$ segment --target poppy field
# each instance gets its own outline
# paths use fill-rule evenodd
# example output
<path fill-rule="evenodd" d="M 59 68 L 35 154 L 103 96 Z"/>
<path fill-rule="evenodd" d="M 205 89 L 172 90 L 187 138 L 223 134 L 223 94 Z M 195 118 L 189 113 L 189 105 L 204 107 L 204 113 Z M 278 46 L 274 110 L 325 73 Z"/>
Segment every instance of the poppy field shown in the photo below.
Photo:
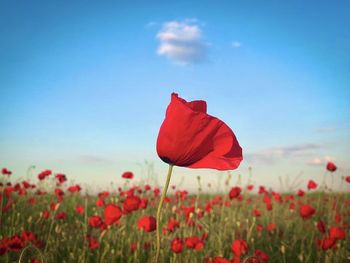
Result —
<path fill-rule="evenodd" d="M 132 171 L 126 171 L 121 176 L 126 183 L 94 193 L 76 183 L 70 182 L 65 174 L 45 170 L 38 173 L 35 178 L 13 179 L 12 171 L 7 168 L 2 168 L 0 188 L 0 261 L 7 262 L 178 262 L 232 263 L 297 262 L 345 262 L 350 260 L 349 228 L 350 224 L 350 194 L 334 191 L 333 180 L 337 173 L 337 166 L 332 162 L 327 162 L 323 182 L 310 181 L 296 191 L 280 193 L 266 186 L 252 184 L 250 171 L 247 175 L 233 175 L 231 171 L 237 169 L 243 159 L 242 149 L 233 131 L 222 121 L 208 114 L 205 101 L 200 100 L 188 102 L 173 93 L 157 138 L 156 149 L 158 155 L 169 167 L 164 186 L 142 183 Z M 171 177 L 175 166 L 190 168 L 206 168 L 219 170 L 227 176 L 224 185 L 217 191 L 212 191 L 211 185 L 202 186 L 200 174 L 197 178 L 198 188 L 195 193 L 171 184 Z M 350 176 L 341 178 L 343 184 L 350 187 Z"/>
<path fill-rule="evenodd" d="M 321 183 L 310 180 L 307 185 L 295 192 L 282 194 L 258 185 L 243 185 L 228 173 L 223 191 L 217 194 L 208 194 L 203 191 L 211 186 L 201 186 L 199 176 L 198 193 L 190 193 L 172 184 L 164 201 L 160 223 L 161 243 L 159 262 L 349 262 L 350 252 L 349 228 L 350 222 L 350 195 L 334 193 Z M 152 262 L 156 248 L 156 210 L 160 197 L 161 189 L 147 184 L 143 185 L 133 184 L 136 175 L 129 171 L 121 175 L 125 181 L 124 185 L 98 193 L 98 195 L 90 194 L 78 184 L 70 184 L 66 175 L 45 170 L 37 174 L 37 179 L 16 181 L 12 181 L 12 172 L 4 167 L 1 177 L 1 205 L 0 262 Z M 330 162 L 326 176 L 338 176 Z M 350 177 L 346 177 L 343 182 L 350 187 Z"/>

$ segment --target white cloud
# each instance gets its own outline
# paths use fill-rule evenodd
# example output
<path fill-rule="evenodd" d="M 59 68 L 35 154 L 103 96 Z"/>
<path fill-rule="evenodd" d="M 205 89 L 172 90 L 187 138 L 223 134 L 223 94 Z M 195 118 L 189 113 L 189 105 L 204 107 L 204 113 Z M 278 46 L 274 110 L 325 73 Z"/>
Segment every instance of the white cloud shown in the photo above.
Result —
<path fill-rule="evenodd" d="M 241 47 L 241 43 L 239 41 L 236 41 L 232 42 L 232 47 L 235 48 L 240 48 Z"/>
<path fill-rule="evenodd" d="M 152 21 L 148 22 L 145 26 L 146 28 L 150 28 L 156 26 L 158 23 L 154 21 Z"/>
<path fill-rule="evenodd" d="M 158 32 L 157 37 L 160 41 L 160 45 L 157 51 L 158 55 L 164 55 L 172 61 L 178 64 L 182 64 L 184 65 L 196 63 L 204 61 L 206 57 L 208 44 L 203 41 L 202 37 L 202 33 L 201 29 L 196 20 L 192 19 L 188 19 L 181 22 L 177 21 L 173 21 L 167 22 L 163 25 L 162 29 Z"/>
<path fill-rule="evenodd" d="M 308 161 L 307 164 L 312 165 L 318 166 L 319 165 L 326 165 L 326 163 L 330 161 L 334 161 L 334 158 L 330 156 L 325 156 L 323 157 L 316 157 Z"/>
<path fill-rule="evenodd" d="M 321 148 L 321 145 L 315 144 L 310 144 L 312 143 L 308 144 L 304 144 L 292 146 L 280 147 L 272 148 L 268 149 L 255 153 L 246 154 L 246 160 L 250 161 L 251 162 L 261 162 L 270 164 L 282 158 L 297 157 L 305 158 L 309 156 Z"/>

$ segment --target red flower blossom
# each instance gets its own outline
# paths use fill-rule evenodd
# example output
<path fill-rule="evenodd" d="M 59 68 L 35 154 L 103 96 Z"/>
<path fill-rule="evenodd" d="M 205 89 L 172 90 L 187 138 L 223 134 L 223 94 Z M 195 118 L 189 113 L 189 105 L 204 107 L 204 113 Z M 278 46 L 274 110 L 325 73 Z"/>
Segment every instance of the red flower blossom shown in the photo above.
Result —
<path fill-rule="evenodd" d="M 98 240 L 89 235 L 86 238 L 89 244 L 89 248 L 92 250 L 94 250 L 98 248 L 99 247 L 99 243 Z"/>
<path fill-rule="evenodd" d="M 83 214 L 84 210 L 84 207 L 82 206 L 77 206 L 75 209 L 75 211 L 79 214 Z"/>
<path fill-rule="evenodd" d="M 81 191 L 81 187 L 78 185 L 74 185 L 69 187 L 68 186 L 68 191 L 72 193 L 76 192 L 80 192 Z"/>
<path fill-rule="evenodd" d="M 267 225 L 267 230 L 270 232 L 272 232 L 276 229 L 276 225 L 273 223 L 271 223 Z"/>
<path fill-rule="evenodd" d="M 269 257 L 266 253 L 262 251 L 257 249 L 254 254 L 254 256 L 258 258 L 258 262 L 260 263 L 264 262 L 268 262 L 269 261 Z"/>
<path fill-rule="evenodd" d="M 141 209 L 146 209 L 148 205 L 148 199 L 144 198 L 142 199 L 141 200 L 139 207 Z"/>
<path fill-rule="evenodd" d="M 191 249 L 198 250 L 202 249 L 204 246 L 204 244 L 201 239 L 197 236 L 191 236 L 193 237 L 189 237 L 185 239 L 185 243 L 187 248 Z"/>
<path fill-rule="evenodd" d="M 6 168 L 2 168 L 1 174 L 2 173 L 4 175 L 10 176 L 12 173 L 11 171 Z"/>
<path fill-rule="evenodd" d="M 297 194 L 299 197 L 303 197 L 305 194 L 305 192 L 301 189 L 299 189 Z"/>
<path fill-rule="evenodd" d="M 89 225 L 94 228 L 98 228 L 99 227 L 103 224 L 103 222 L 100 216 L 91 216 L 89 219 Z"/>
<path fill-rule="evenodd" d="M 259 186 L 259 189 L 258 194 L 268 194 L 268 193 L 265 188 L 264 186 Z"/>
<path fill-rule="evenodd" d="M 50 209 L 53 211 L 57 210 L 59 206 L 59 203 L 51 203 L 50 205 Z"/>
<path fill-rule="evenodd" d="M 347 176 L 345 179 L 346 182 L 350 183 L 350 176 Z"/>
<path fill-rule="evenodd" d="M 329 228 L 328 233 L 329 237 L 334 239 L 337 240 L 344 240 L 346 236 L 345 237 L 345 232 L 342 228 L 334 226 L 333 226 Z"/>
<path fill-rule="evenodd" d="M 253 215 L 256 217 L 260 217 L 261 215 L 261 214 L 260 210 L 256 209 L 253 209 Z"/>
<path fill-rule="evenodd" d="M 247 190 L 252 191 L 254 187 L 254 185 L 248 185 L 247 188 Z"/>
<path fill-rule="evenodd" d="M 248 247 L 247 243 L 243 240 L 234 240 L 231 247 L 232 252 L 236 255 L 235 256 L 239 257 L 246 254 Z"/>
<path fill-rule="evenodd" d="M 38 174 L 38 178 L 39 180 L 43 180 L 48 176 L 52 174 L 52 171 L 50 170 L 46 170 L 42 171 L 42 172 Z"/>
<path fill-rule="evenodd" d="M 335 172 L 337 170 L 337 166 L 332 162 L 328 162 L 326 168 L 327 170 L 331 172 Z"/>
<path fill-rule="evenodd" d="M 131 242 L 130 249 L 131 254 L 132 253 L 136 251 L 138 246 L 138 244 L 134 242 L 132 244 Z"/>
<path fill-rule="evenodd" d="M 326 250 L 333 248 L 335 248 L 336 244 L 336 240 L 332 238 L 328 237 L 323 237 L 322 239 L 318 240 L 317 241 L 317 245 L 319 249 Z"/>
<path fill-rule="evenodd" d="M 67 181 L 66 175 L 62 174 L 56 174 L 55 177 L 55 178 L 58 180 L 59 184 L 65 183 L 63 182 Z"/>
<path fill-rule="evenodd" d="M 327 227 L 324 221 L 320 220 L 321 221 L 318 221 L 316 226 L 320 233 L 322 233 L 322 234 L 326 232 Z"/>
<path fill-rule="evenodd" d="M 96 206 L 101 207 L 105 206 L 104 200 L 100 198 L 99 197 L 96 201 Z"/>
<path fill-rule="evenodd" d="M 180 225 L 179 221 L 173 218 L 169 220 L 167 225 L 169 232 L 173 232 L 175 229 L 180 227 Z"/>
<path fill-rule="evenodd" d="M 240 187 L 234 187 L 230 189 L 229 195 L 230 199 L 233 199 L 239 197 L 239 196 L 241 192 L 242 191 Z"/>
<path fill-rule="evenodd" d="M 183 249 L 183 240 L 179 238 L 174 238 L 171 243 L 171 250 L 175 253 L 181 253 Z"/>
<path fill-rule="evenodd" d="M 60 212 L 56 215 L 56 219 L 61 220 L 65 219 L 67 215 L 65 212 Z"/>
<path fill-rule="evenodd" d="M 130 196 L 126 198 L 123 204 L 124 211 L 127 213 L 129 213 L 133 211 L 138 210 L 139 206 L 141 202 L 141 199 L 137 196 Z"/>
<path fill-rule="evenodd" d="M 206 113 L 206 101 L 197 101 L 187 102 L 175 93 L 171 94 L 171 101 L 167 109 L 165 119 L 162 124 L 157 139 L 157 152 L 159 157 L 165 162 L 173 165 L 194 168 L 211 168 L 221 170 L 225 170 L 236 169 L 242 160 L 242 150 L 232 130 L 222 121 Z"/>
<path fill-rule="evenodd" d="M 312 180 L 309 180 L 307 187 L 309 190 L 316 189 L 317 188 L 317 184 Z"/>
<path fill-rule="evenodd" d="M 109 204 L 105 207 L 104 212 L 105 224 L 108 225 L 110 225 L 116 222 L 121 218 L 122 214 L 122 213 L 121 209 L 117 206 L 112 204 Z"/>
<path fill-rule="evenodd" d="M 300 210 L 299 211 L 300 215 L 303 219 L 307 219 L 312 217 L 316 211 L 314 208 L 309 205 L 305 204 L 301 204 L 300 206 Z"/>
<path fill-rule="evenodd" d="M 122 175 L 122 178 L 127 179 L 133 179 L 134 175 L 132 172 L 128 171 L 126 173 L 125 171 Z"/>
<path fill-rule="evenodd" d="M 46 210 L 44 212 L 43 210 L 42 216 L 44 219 L 48 219 L 50 215 L 50 212 Z"/>
<path fill-rule="evenodd" d="M 140 229 L 142 229 L 147 232 L 151 232 L 155 230 L 156 230 L 156 219 L 152 216 L 143 216 L 137 223 L 137 227 Z"/>
<path fill-rule="evenodd" d="M 32 197 L 28 200 L 28 204 L 33 205 L 37 202 L 36 198 Z"/>

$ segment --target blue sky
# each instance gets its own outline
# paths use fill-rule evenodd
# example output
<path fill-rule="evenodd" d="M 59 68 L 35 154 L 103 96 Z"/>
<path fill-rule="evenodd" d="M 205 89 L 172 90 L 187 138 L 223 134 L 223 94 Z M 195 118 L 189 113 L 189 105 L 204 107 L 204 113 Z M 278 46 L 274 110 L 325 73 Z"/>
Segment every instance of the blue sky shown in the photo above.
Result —
<path fill-rule="evenodd" d="M 302 172 L 301 180 L 312 178 L 320 180 L 326 160 L 334 160 L 339 167 L 338 176 L 350 174 L 350 161 L 348 151 L 350 147 L 350 73 L 350 19 L 348 15 L 350 4 L 346 1 L 296 1 L 288 3 L 279 1 L 224 1 L 220 2 L 186 1 L 146 3 L 142 1 L 129 2 L 114 1 L 99 3 L 91 1 L 1 1 L 0 6 L 0 126 L 0 164 L 15 171 L 17 177 L 24 176 L 29 165 L 35 164 L 37 171 L 47 168 L 66 173 L 69 178 L 87 183 L 118 182 L 120 173 L 125 170 L 133 170 L 142 177 L 144 161 L 153 162 L 158 175 L 164 174 L 166 167 L 158 158 L 155 151 L 156 137 L 173 90 L 186 100 L 201 99 L 207 100 L 209 113 L 222 119 L 233 129 L 244 151 L 245 161 L 235 175 L 240 174 L 245 178 L 248 165 L 253 167 L 255 182 L 278 187 L 278 177 L 294 177 Z M 174 184 L 182 176 L 193 186 L 193 174 L 201 175 L 209 181 L 216 180 L 217 171 L 178 169 Z"/>

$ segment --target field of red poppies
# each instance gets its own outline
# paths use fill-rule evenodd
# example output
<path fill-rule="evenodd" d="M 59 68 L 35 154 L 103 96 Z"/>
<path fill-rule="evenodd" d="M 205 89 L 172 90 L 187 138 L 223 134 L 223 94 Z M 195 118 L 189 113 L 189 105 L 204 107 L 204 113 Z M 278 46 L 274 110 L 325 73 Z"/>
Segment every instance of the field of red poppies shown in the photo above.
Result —
<path fill-rule="evenodd" d="M 263 186 L 234 184 L 235 178 L 228 174 L 224 188 L 219 194 L 206 194 L 200 183 L 197 193 L 190 193 L 173 185 L 169 189 L 162 208 L 160 226 L 161 236 L 159 262 L 348 262 L 350 258 L 350 194 L 332 192 L 324 183 L 310 180 L 307 185 L 292 193 L 278 193 Z M 0 262 L 153 262 L 156 249 L 156 211 L 162 189 L 149 185 L 137 185 L 133 183 L 137 175 L 129 171 L 121 175 L 125 181 L 124 185 L 95 194 L 90 194 L 78 184 L 69 183 L 66 175 L 47 170 L 38 173 L 35 179 L 12 181 L 13 175 L 9 169 L 2 169 L 0 189 L 1 222 L 0 233 Z M 338 176 L 334 164 L 329 163 L 325 177 Z M 343 182 L 350 187 L 350 177 L 345 177 Z"/>

